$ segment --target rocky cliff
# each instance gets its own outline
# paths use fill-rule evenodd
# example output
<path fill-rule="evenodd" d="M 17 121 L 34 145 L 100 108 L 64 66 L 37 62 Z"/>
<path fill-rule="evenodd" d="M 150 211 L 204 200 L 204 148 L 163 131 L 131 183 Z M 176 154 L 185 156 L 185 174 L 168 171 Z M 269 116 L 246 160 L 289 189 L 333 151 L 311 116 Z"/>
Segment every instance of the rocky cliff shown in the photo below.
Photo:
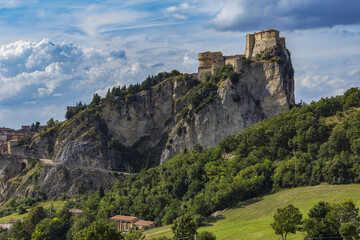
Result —
<path fill-rule="evenodd" d="M 26 197 L 45 198 L 61 195 L 62 194 L 71 195 L 83 193 L 89 190 L 95 190 L 101 187 L 110 187 L 116 179 L 123 179 L 123 175 L 103 170 L 61 165 L 49 161 L 41 160 L 33 158 L 10 155 L 0 155 L 0 201 L 1 203 L 6 201 L 13 197 L 18 197 L 22 198 Z"/>
<path fill-rule="evenodd" d="M 281 49 L 274 48 L 264 53 L 262 58 L 256 60 L 240 59 L 235 67 L 236 75 L 230 75 L 236 77 L 222 79 L 216 82 L 215 97 L 203 99 L 199 107 L 194 107 L 191 100 L 205 80 L 200 80 L 190 75 L 182 75 L 169 78 L 145 91 L 138 92 L 135 97 L 125 102 L 115 98 L 102 99 L 98 106 L 86 109 L 61 125 L 41 133 L 35 140 L 28 151 L 28 155 L 51 159 L 57 163 L 106 169 L 131 169 L 136 170 L 144 166 L 146 162 L 151 165 L 162 163 L 173 157 L 185 148 L 190 150 L 195 144 L 199 144 L 203 147 L 215 146 L 224 136 L 242 131 L 250 125 L 262 120 L 272 114 L 287 111 L 294 102 L 294 86 L 293 71 L 289 52 L 284 53 Z M 218 72 L 219 76 L 225 76 L 224 73 Z"/>

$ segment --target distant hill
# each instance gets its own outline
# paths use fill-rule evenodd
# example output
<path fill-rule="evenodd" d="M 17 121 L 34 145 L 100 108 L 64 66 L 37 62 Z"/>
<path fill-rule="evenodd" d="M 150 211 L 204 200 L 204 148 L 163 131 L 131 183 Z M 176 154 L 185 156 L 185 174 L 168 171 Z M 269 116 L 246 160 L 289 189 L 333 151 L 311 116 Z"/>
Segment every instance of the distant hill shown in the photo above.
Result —
<path fill-rule="evenodd" d="M 293 204 L 300 209 L 302 214 L 306 218 L 309 211 L 315 204 L 321 201 L 333 202 L 351 198 L 355 203 L 357 207 L 360 207 L 360 184 L 338 185 L 330 185 L 322 184 L 322 185 L 289 189 L 272 194 L 253 198 L 235 205 L 231 208 L 226 210 L 216 217 L 209 218 L 204 227 L 199 228 L 198 232 L 207 231 L 213 232 L 216 236 L 218 240 L 227 239 L 231 240 L 244 239 L 278 239 L 279 236 L 274 234 L 274 232 L 270 225 L 273 221 L 273 216 L 276 212 L 276 209 L 289 204 Z M 147 239 L 164 236 L 172 237 L 172 232 L 169 224 L 168 226 L 157 228 L 146 232 Z M 287 237 L 290 239 L 304 239 L 303 233 L 299 232 L 295 235 L 291 234 Z"/>

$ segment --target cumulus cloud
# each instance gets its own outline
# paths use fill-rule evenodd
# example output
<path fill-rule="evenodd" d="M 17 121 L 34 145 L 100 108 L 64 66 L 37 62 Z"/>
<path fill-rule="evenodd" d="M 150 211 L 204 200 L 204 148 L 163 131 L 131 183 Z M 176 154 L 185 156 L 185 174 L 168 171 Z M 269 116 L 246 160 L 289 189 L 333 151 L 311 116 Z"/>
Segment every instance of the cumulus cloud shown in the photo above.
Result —
<path fill-rule="evenodd" d="M 296 70 L 295 80 L 296 86 L 296 95 L 301 96 L 301 100 L 308 102 L 319 99 L 325 96 L 334 96 L 342 94 L 348 89 L 352 87 L 358 87 L 360 80 L 360 72 L 356 70 L 360 69 L 360 56 L 354 56 L 341 61 L 334 61 L 330 63 L 314 64 L 308 61 L 303 61 L 298 64 L 298 68 Z"/>
<path fill-rule="evenodd" d="M 176 48 L 146 48 L 132 52 L 127 57 L 127 52 L 115 46 L 109 46 L 105 48 L 92 48 L 65 43 L 56 44 L 47 39 L 37 42 L 19 41 L 5 45 L 0 45 L 0 109 L 10 112 L 2 117 L 9 127 L 16 122 L 9 118 L 14 109 L 34 107 L 40 111 L 49 106 L 62 106 L 60 115 L 64 116 L 66 105 L 72 105 L 79 101 L 86 102 L 90 101 L 93 93 L 97 92 L 104 96 L 107 90 L 112 87 L 132 84 L 143 81 L 149 75 L 153 75 L 159 72 L 175 69 L 186 72 L 190 69 L 197 66 L 188 66 L 194 56 L 190 51 Z M 43 122 L 51 117 L 52 110 L 40 114 L 34 111 L 34 116 L 25 119 L 37 118 Z"/>
<path fill-rule="evenodd" d="M 206 26 L 221 31 L 246 31 L 256 29 L 263 29 L 274 28 L 282 30 L 311 29 L 325 27 L 331 27 L 337 25 L 343 25 L 356 24 L 360 23 L 360 15 L 357 13 L 360 6 L 359 0 L 347 0 L 343 1 L 333 0 L 259 0 L 255 1 L 251 0 L 225 0 L 222 8 L 214 18 L 206 23 Z"/>
<path fill-rule="evenodd" d="M 130 70 L 126 63 L 126 54 L 124 50 L 119 49 L 105 50 L 75 46 L 71 44 L 55 44 L 47 39 L 37 42 L 19 41 L 5 45 L 0 46 L 0 106 L 4 108 L 10 105 L 21 105 L 36 100 L 37 104 L 44 106 L 49 104 L 49 102 L 63 102 L 77 101 L 90 96 L 97 90 L 102 88 L 112 82 L 116 82 L 121 85 L 121 76 L 129 74 Z"/>

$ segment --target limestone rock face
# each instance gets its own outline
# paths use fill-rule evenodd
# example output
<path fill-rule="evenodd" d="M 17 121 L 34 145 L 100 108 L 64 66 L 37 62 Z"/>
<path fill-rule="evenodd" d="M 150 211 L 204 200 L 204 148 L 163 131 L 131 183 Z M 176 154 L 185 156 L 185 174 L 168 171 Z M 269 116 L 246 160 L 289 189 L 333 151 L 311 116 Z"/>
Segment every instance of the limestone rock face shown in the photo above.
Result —
<path fill-rule="evenodd" d="M 197 143 L 206 148 L 217 145 L 220 140 L 227 135 L 237 133 L 247 128 L 252 124 L 258 122 L 271 115 L 289 110 L 291 104 L 295 104 L 294 97 L 294 82 L 291 76 L 286 73 L 284 68 L 288 65 L 281 65 L 277 63 L 267 62 L 256 62 L 247 64 L 243 62 L 241 66 L 239 82 L 234 83 L 228 79 L 224 83 L 218 90 L 218 95 L 220 98 L 215 100 L 201 109 L 190 121 L 178 121 L 175 130 L 179 125 L 185 128 L 185 133 L 177 134 L 176 131 L 172 131 L 169 137 L 173 143 L 163 151 L 161 158 L 162 163 L 178 154 L 185 148 L 190 149 Z"/>
<path fill-rule="evenodd" d="M 132 165 L 137 161 L 144 161 L 151 158 L 156 159 L 156 164 L 163 163 L 181 152 L 184 148 L 191 149 L 196 144 L 206 147 L 214 146 L 226 135 L 239 132 L 273 114 L 289 110 L 290 106 L 295 103 L 293 71 L 289 52 L 284 53 L 282 49 L 274 49 L 263 54 L 265 59 L 256 61 L 249 61 L 245 59 L 238 59 L 234 67 L 240 77 L 237 81 L 226 80 L 219 86 L 216 99 L 206 105 L 199 111 L 195 112 L 190 103 L 189 96 L 196 90 L 195 86 L 199 80 L 185 80 L 181 77 L 170 78 L 147 90 L 137 94 L 135 100 L 125 103 L 115 99 L 103 99 L 98 107 L 81 112 L 61 126 L 54 133 L 50 132 L 42 136 L 31 145 L 28 155 L 51 159 L 55 162 L 67 165 L 82 166 L 106 169 L 122 169 Z M 181 113 L 186 106 L 189 110 L 188 117 L 184 118 Z M 176 130 L 180 127 L 185 130 L 180 133 Z M 273 56 L 281 56 L 280 61 Z M 129 158 L 129 152 L 134 153 Z M 110 145 L 115 142 L 116 147 Z"/>

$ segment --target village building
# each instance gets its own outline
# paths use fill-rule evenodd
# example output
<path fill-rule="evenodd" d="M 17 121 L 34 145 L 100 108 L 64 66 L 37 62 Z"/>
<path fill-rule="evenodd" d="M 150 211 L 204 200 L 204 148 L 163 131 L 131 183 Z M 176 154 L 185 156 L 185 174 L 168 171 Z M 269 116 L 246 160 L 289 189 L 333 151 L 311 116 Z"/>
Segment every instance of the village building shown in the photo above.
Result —
<path fill-rule="evenodd" d="M 12 154 L 17 154 L 22 153 L 23 148 L 22 150 L 18 145 L 18 141 L 22 139 L 29 138 L 33 136 L 34 132 L 31 131 L 31 127 L 26 125 L 22 125 L 20 130 L 16 130 L 4 127 L 0 128 L 0 153 L 3 154 L 7 154 L 5 153 Z M 44 126 L 43 127 L 39 127 L 39 129 L 43 128 Z"/>
<path fill-rule="evenodd" d="M 110 219 L 118 222 L 116 229 L 119 231 L 128 231 L 132 229 L 133 229 L 133 225 L 136 221 L 141 220 L 141 219 L 137 217 L 131 216 L 116 215 L 110 218 Z"/>
<path fill-rule="evenodd" d="M 140 218 L 132 216 L 116 215 L 110 218 L 110 219 L 118 222 L 116 229 L 119 231 L 129 231 L 133 229 L 138 230 L 140 230 L 146 228 L 150 228 L 154 227 L 154 223 L 151 221 L 146 221 Z"/>

